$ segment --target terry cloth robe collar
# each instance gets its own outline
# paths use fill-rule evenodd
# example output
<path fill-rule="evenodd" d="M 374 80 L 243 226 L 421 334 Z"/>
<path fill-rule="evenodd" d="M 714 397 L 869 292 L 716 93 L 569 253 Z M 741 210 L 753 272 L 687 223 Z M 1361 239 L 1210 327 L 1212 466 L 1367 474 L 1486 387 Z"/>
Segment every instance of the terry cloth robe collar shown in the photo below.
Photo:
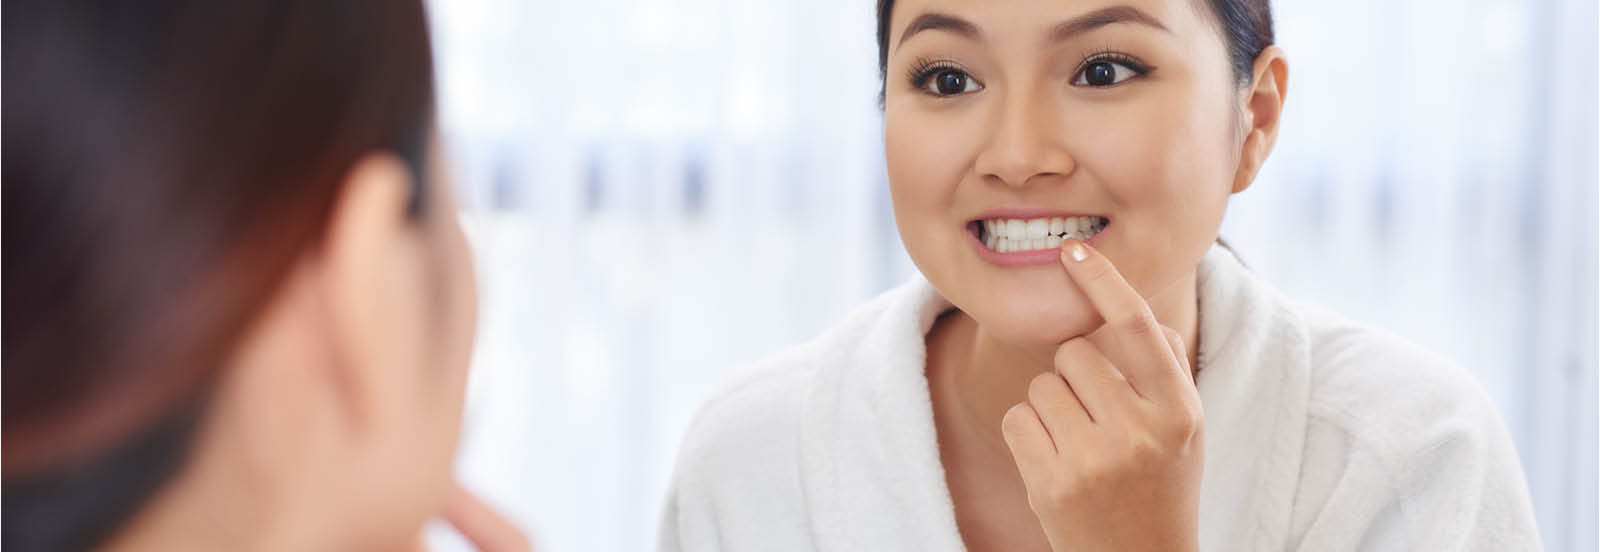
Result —
<path fill-rule="evenodd" d="M 941 462 L 925 367 L 925 336 L 937 318 L 953 306 L 920 276 L 895 292 L 894 304 L 860 341 L 851 361 L 821 369 L 804 404 L 800 430 L 801 478 L 817 548 L 827 550 L 867 549 L 875 543 L 900 542 L 906 550 L 963 550 Z M 1311 362 L 1306 328 L 1286 299 L 1254 278 L 1227 248 L 1212 247 L 1198 267 L 1200 369 L 1197 384 L 1204 412 L 1206 454 L 1200 501 L 1200 548 L 1219 551 L 1249 543 L 1248 549 L 1279 549 L 1289 540 L 1290 519 L 1307 426 Z"/>

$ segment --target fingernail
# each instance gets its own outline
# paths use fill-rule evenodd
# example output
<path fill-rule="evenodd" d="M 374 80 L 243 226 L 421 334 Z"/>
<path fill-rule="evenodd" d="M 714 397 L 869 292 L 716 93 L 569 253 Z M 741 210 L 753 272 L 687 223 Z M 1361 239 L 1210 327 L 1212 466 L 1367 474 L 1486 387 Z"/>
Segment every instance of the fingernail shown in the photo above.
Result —
<path fill-rule="evenodd" d="M 1074 262 L 1081 262 L 1088 258 L 1088 249 L 1080 242 L 1074 241 L 1068 248 L 1068 255 Z"/>

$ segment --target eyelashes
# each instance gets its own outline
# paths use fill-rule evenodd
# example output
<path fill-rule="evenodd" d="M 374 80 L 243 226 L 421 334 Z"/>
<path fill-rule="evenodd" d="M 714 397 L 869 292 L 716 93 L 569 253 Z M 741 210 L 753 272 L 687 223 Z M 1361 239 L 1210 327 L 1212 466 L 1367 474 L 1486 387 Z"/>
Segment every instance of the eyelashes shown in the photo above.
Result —
<path fill-rule="evenodd" d="M 970 77 L 966 69 L 953 61 L 942 59 L 928 59 L 924 58 L 919 60 L 907 70 L 906 79 L 911 86 L 918 89 L 925 89 L 934 77 L 944 73 L 957 73 Z"/>
<path fill-rule="evenodd" d="M 1099 88 L 1111 88 L 1133 79 L 1145 77 L 1157 69 L 1132 55 L 1106 47 L 1085 55 L 1075 68 L 1068 82 L 1072 87 Z M 962 65 L 949 59 L 933 58 L 920 58 L 907 69 L 905 76 L 906 82 L 914 89 L 922 93 L 937 97 L 949 97 L 982 90 L 981 82 Z"/>
<path fill-rule="evenodd" d="M 1128 54 L 1105 48 L 1085 56 L 1082 62 L 1078 62 L 1078 69 L 1072 70 L 1072 86 L 1093 86 L 1093 88 L 1109 88 L 1132 78 L 1143 77 L 1150 74 L 1155 67 Z M 1114 77 L 1114 82 L 1097 84 L 1092 75 L 1119 74 L 1115 67 L 1121 67 L 1131 73 L 1122 77 Z"/>

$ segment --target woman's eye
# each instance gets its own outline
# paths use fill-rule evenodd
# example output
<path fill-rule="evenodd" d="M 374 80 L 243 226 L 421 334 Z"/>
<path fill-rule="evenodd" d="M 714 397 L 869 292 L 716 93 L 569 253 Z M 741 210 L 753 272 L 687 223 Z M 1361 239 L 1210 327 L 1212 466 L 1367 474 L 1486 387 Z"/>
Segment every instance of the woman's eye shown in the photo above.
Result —
<path fill-rule="evenodd" d="M 977 91 L 983 89 L 978 83 L 964 72 L 953 70 L 943 70 L 932 75 L 923 86 L 929 93 L 939 96 L 949 96 Z"/>
<path fill-rule="evenodd" d="M 1102 61 L 1093 61 L 1085 65 L 1072 84 L 1076 86 L 1107 87 L 1118 84 L 1132 77 L 1143 73 L 1122 62 L 1101 60 Z"/>

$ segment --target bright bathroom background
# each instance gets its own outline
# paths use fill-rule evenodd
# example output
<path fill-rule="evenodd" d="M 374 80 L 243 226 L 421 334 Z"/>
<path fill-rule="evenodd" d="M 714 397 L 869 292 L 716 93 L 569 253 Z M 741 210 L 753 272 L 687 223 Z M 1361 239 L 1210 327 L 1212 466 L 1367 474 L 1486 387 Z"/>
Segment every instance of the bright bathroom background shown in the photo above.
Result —
<path fill-rule="evenodd" d="M 657 515 L 682 434 L 698 405 L 722 379 L 746 364 L 813 335 L 858 304 L 913 274 L 893 226 L 882 158 L 872 0 L 609 0 L 561 1 L 437 0 L 432 1 L 443 131 L 455 162 L 480 280 L 481 322 L 459 462 L 459 475 L 528 531 L 541 552 L 652 550 Z M 1279 42 L 1291 57 L 1290 93 L 1278 147 L 1255 186 L 1232 202 L 1223 233 L 1257 273 L 1290 295 L 1391 330 L 1443 353 L 1475 374 L 1496 400 L 1517 443 L 1548 550 L 1596 550 L 1597 71 L 1596 4 L 1585 0 L 1346 0 L 1275 3 Z M 462 546 L 455 537 L 437 529 L 430 538 L 447 549 Z"/>

